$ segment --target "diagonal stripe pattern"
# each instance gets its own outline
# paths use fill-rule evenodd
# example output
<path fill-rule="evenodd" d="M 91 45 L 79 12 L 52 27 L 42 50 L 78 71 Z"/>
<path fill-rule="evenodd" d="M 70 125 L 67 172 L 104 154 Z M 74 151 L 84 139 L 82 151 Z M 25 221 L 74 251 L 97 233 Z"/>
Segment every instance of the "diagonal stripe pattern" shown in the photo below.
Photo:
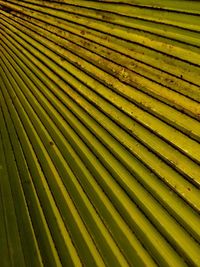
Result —
<path fill-rule="evenodd" d="M 153 266 L 169 267 L 200 266 L 200 59 L 200 1 L 144 0 L 50 0 L 0 1 L 0 254 L 3 267 L 15 266 L 52 267 L 57 266 L 72 267 L 84 266 L 133 267 Z"/>

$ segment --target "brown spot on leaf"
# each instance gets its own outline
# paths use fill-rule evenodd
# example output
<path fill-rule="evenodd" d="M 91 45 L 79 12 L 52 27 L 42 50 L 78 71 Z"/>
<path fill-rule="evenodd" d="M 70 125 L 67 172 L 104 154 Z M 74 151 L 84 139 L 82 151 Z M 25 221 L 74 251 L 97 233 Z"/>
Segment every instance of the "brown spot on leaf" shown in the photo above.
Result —
<path fill-rule="evenodd" d="M 53 143 L 55 142 L 51 141 L 48 143 L 52 146 L 55 144 Z"/>

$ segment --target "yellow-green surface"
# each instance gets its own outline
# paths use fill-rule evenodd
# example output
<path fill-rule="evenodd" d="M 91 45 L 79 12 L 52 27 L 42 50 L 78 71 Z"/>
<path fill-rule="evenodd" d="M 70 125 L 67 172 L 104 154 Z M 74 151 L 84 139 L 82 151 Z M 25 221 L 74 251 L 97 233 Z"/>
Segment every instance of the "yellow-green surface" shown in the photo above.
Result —
<path fill-rule="evenodd" d="M 44 266 L 50 267 L 59 266 L 70 267 L 74 266 L 147 267 L 159 266 L 168 267 L 200 266 L 200 49 L 200 1 L 111 0 L 101 1 L 69 0 L 50 1 L 28 0 L 23 1 L 9 0 L 0 2 L 0 246 L 1 266 Z"/>

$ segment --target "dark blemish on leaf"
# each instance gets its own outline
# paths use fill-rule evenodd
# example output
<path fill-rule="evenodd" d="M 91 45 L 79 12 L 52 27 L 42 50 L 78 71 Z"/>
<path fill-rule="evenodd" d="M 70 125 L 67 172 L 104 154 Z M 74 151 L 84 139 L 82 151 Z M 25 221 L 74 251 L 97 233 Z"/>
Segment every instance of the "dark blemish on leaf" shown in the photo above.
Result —
<path fill-rule="evenodd" d="M 9 13 L 13 10 L 11 8 L 4 6 L 0 6 L 0 9 L 8 13 Z"/>
<path fill-rule="evenodd" d="M 23 183 L 27 185 L 30 185 L 31 183 L 31 181 L 29 180 L 24 180 Z"/>

